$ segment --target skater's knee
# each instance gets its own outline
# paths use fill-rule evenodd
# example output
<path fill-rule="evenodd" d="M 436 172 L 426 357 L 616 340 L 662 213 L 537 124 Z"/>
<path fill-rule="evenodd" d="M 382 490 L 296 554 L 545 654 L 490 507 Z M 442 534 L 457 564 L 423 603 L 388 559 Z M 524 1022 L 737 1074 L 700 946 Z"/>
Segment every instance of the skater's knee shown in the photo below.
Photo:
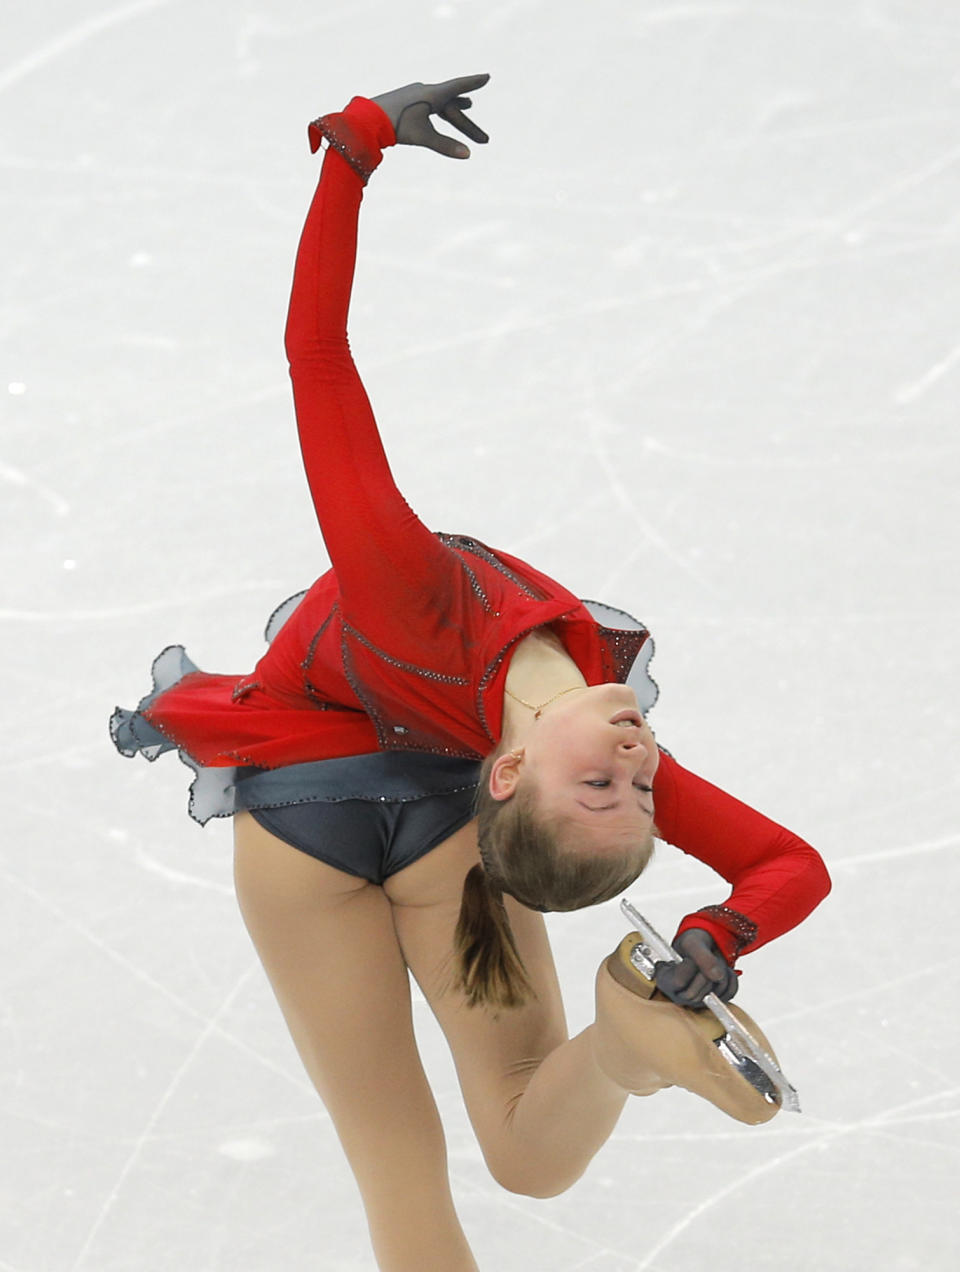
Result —
<path fill-rule="evenodd" d="M 560 1170 L 557 1163 L 547 1162 L 527 1162 L 508 1159 L 500 1161 L 487 1159 L 487 1165 L 495 1181 L 507 1191 L 517 1195 L 540 1199 L 549 1199 L 560 1195 L 569 1189 L 583 1175 L 583 1168 L 570 1169 L 569 1164 Z"/>
<path fill-rule="evenodd" d="M 559 1196 L 565 1192 L 576 1182 L 576 1178 L 560 1180 L 535 1177 L 535 1178 L 514 1180 L 509 1177 L 505 1180 L 501 1179 L 496 1179 L 505 1190 L 519 1196 L 529 1197 L 535 1199 L 550 1199 Z"/>

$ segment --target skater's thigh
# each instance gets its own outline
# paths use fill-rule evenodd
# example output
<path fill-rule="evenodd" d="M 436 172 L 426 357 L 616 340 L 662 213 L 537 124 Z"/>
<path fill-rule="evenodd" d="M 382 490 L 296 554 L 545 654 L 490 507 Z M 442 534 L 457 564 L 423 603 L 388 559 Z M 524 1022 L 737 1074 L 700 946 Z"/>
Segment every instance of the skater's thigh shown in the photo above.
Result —
<path fill-rule="evenodd" d="M 381 888 L 326 864 L 275 838 L 246 813 L 235 816 L 235 880 L 240 907 L 306 1069 L 327 1107 L 359 1179 L 375 1191 L 388 1180 L 393 1163 L 417 1157 L 424 1172 L 443 1174 L 442 1148 L 437 1147 L 436 1110 L 425 1079 L 413 1036 L 408 975 L 393 924 L 391 907 Z"/>
<path fill-rule="evenodd" d="M 452 988 L 452 952 L 464 877 L 478 859 L 474 821 L 423 858 L 387 880 L 383 888 L 393 904 L 396 929 L 405 959 L 424 993 L 451 1047 L 468 1111 L 488 1160 L 495 1151 L 511 1106 L 519 1098 L 542 1059 L 568 1038 L 558 979 L 542 915 L 526 909 L 507 897 L 506 902 L 517 944 L 536 996 L 523 1007 L 496 1011 L 467 1006 L 462 994 Z"/>

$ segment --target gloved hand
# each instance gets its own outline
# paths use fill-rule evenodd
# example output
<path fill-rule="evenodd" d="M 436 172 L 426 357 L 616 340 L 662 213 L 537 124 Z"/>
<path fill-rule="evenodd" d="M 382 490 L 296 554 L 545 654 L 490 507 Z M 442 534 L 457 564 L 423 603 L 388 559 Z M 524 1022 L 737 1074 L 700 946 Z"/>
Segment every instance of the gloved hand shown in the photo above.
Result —
<path fill-rule="evenodd" d="M 727 963 L 710 934 L 701 929 L 691 928 L 680 934 L 673 943 L 674 949 L 682 956 L 680 962 L 657 962 L 655 970 L 655 982 L 658 989 L 674 1002 L 682 1006 L 699 1007 L 708 993 L 713 992 L 723 1001 L 730 1001 L 738 990 L 738 977 Z"/>
<path fill-rule="evenodd" d="M 437 114 L 476 143 L 485 144 L 490 137 L 462 112 L 472 106 L 471 99 L 463 95 L 482 87 L 490 80 L 488 73 L 454 79 L 438 84 L 414 83 L 371 99 L 387 114 L 393 126 L 398 143 L 426 147 L 450 157 L 465 159 L 470 155 L 469 149 L 459 141 L 437 131 L 430 120 L 430 114 Z"/>

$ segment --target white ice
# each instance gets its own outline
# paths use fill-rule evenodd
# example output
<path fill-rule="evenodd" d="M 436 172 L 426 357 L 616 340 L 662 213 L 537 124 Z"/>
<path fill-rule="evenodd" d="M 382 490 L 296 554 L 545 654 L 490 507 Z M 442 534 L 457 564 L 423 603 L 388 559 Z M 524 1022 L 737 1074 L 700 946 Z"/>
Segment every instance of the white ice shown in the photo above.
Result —
<path fill-rule="evenodd" d="M 260 654 L 263 618 L 327 564 L 299 465 L 281 338 L 293 253 L 318 166 L 305 145 L 309 117 L 410 80 L 492 71 L 474 112 L 493 140 L 465 164 L 410 150 L 390 152 L 367 192 L 351 335 L 400 483 L 430 525 L 474 533 L 647 620 L 657 636 L 658 736 L 687 764 L 804 835 L 824 852 L 836 884 L 831 898 L 798 930 L 745 960 L 741 998 L 771 1036 L 806 1111 L 748 1130 L 679 1092 L 631 1102 L 614 1136 L 573 1191 L 550 1202 L 509 1196 L 489 1179 L 463 1113 L 450 1061 L 421 1001 L 417 1024 L 447 1130 L 457 1203 L 481 1266 L 490 1272 L 946 1272 L 959 1266 L 957 1114 L 958 674 L 956 653 L 960 348 L 960 12 L 946 0 L 664 0 L 269 3 L 50 0 L 6 7 L 0 61 L 3 250 L 0 475 L 5 793 L 0 930 L 0 1272 L 351 1272 L 373 1268 L 358 1196 L 330 1124 L 296 1057 L 232 900 L 229 824 L 198 828 L 184 815 L 187 772 L 171 756 L 154 766 L 119 759 L 106 736 L 109 711 L 144 694 L 151 657 L 174 640 L 209 670 L 246 671 Z M 550 921 L 573 1028 L 589 1020 L 592 971 L 624 931 L 614 903 Z M 632 896 L 658 927 L 726 894 L 712 873 L 665 848 Z"/>

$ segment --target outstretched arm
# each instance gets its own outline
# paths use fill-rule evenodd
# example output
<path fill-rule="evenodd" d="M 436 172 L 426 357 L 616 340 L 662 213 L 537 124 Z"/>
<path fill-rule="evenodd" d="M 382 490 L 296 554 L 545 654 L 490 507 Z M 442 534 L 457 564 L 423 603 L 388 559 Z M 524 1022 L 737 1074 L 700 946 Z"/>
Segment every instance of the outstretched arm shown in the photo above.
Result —
<path fill-rule="evenodd" d="M 374 101 L 356 97 L 343 112 L 323 117 L 310 125 L 311 146 L 316 149 L 324 136 L 329 143 L 320 181 L 306 220 L 297 256 L 286 334 L 301 450 L 313 501 L 331 560 L 337 572 L 345 608 L 359 618 L 374 605 L 379 612 L 389 612 L 400 591 L 410 594 L 435 565 L 434 556 L 446 551 L 414 515 L 394 483 L 368 399 L 349 350 L 347 320 L 356 257 L 358 216 L 364 185 L 381 160 L 383 151 L 396 140 L 453 153 L 450 148 L 466 149 L 433 130 L 429 114 L 438 113 L 477 140 L 485 137 L 462 113 L 470 101 L 462 96 L 466 84 L 477 87 L 488 77 L 480 76 L 439 85 L 411 85 Z"/>

